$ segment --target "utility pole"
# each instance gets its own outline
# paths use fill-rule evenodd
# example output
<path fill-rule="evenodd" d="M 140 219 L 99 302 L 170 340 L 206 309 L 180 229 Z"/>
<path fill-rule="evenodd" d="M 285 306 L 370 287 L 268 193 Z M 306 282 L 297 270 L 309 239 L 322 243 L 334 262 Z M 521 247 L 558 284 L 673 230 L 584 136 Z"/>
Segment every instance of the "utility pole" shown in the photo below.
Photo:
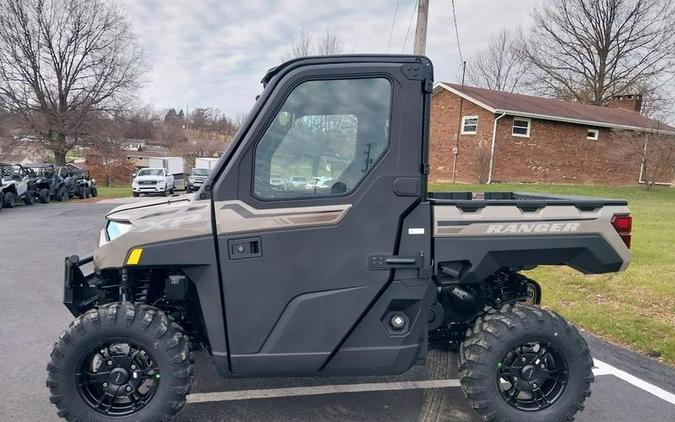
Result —
<path fill-rule="evenodd" d="M 416 29 L 415 35 L 414 50 L 414 55 L 425 55 L 426 47 L 427 26 L 428 16 L 429 0 L 418 0 L 418 7 Z"/>

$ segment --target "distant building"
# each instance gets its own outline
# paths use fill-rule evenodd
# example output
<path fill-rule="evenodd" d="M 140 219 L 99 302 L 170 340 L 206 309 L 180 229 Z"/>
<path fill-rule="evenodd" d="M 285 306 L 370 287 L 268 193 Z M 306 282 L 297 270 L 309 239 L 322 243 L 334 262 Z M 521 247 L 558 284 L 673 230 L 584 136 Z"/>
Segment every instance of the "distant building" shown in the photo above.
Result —
<path fill-rule="evenodd" d="M 502 92 L 441 82 L 435 85 L 432 100 L 430 139 L 430 179 L 438 182 L 452 180 L 454 167 L 456 181 L 472 183 L 489 181 L 494 182 L 545 182 L 549 183 L 636 184 L 641 179 L 646 140 L 649 148 L 672 148 L 675 141 L 675 128 L 639 115 L 642 99 L 639 95 L 615 97 L 606 108 L 539 97 Z M 670 171 L 665 171 L 662 182 L 669 183 L 673 180 L 672 162 Z"/>

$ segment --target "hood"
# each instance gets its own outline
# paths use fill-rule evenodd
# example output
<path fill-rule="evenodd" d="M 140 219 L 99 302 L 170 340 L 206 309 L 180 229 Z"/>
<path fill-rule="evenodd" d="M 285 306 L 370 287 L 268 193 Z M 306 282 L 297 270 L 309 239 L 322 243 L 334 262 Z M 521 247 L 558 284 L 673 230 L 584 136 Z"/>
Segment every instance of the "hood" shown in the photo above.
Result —
<path fill-rule="evenodd" d="M 134 181 L 142 180 L 147 181 L 145 180 L 163 181 L 165 180 L 165 176 L 147 175 L 143 175 L 141 176 L 136 176 L 134 179 Z"/>
<path fill-rule="evenodd" d="M 121 220 L 129 220 L 124 216 L 129 214 L 129 212 L 133 210 L 144 210 L 139 212 L 134 211 L 134 214 L 139 213 L 143 214 L 155 212 L 161 208 L 168 208 L 173 204 L 187 205 L 191 202 L 189 198 L 184 196 L 178 196 L 176 197 L 169 197 L 145 201 L 140 201 L 128 204 L 118 206 L 112 210 L 106 215 L 106 219 Z"/>
<path fill-rule="evenodd" d="M 172 242 L 180 239 L 212 235 L 210 200 L 193 201 L 185 197 L 171 197 L 153 201 L 145 201 L 119 206 L 107 214 L 106 220 L 131 225 L 127 232 L 111 240 L 107 234 L 107 228 L 102 229 L 99 244 L 94 254 L 94 265 L 96 269 L 115 268 L 122 267 L 129 252 L 132 248 L 141 247 L 145 245 L 166 242 Z"/>

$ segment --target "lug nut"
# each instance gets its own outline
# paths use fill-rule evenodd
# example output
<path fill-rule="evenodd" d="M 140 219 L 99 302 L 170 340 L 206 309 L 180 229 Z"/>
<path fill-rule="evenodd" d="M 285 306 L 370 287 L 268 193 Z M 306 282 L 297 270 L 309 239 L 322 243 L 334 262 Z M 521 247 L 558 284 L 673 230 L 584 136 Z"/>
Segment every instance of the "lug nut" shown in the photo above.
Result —
<path fill-rule="evenodd" d="M 132 391 L 132 387 L 130 386 L 128 386 L 124 389 L 128 392 L 131 392 Z"/>
<path fill-rule="evenodd" d="M 520 379 L 518 377 L 514 377 L 514 381 L 518 381 Z"/>
<path fill-rule="evenodd" d="M 537 387 L 538 389 L 538 387 L 537 383 L 533 383 L 532 386 L 532 387 L 536 389 Z"/>
<path fill-rule="evenodd" d="M 101 385 L 105 388 L 109 387 L 108 386 L 108 383 L 106 382 L 105 382 Z"/>
<path fill-rule="evenodd" d="M 543 364 L 539 367 L 541 367 L 541 369 L 545 369 L 546 366 Z"/>
<path fill-rule="evenodd" d="M 133 371 L 134 370 L 136 369 L 136 366 L 132 364 L 130 367 Z"/>
<path fill-rule="evenodd" d="M 113 364 L 113 363 L 110 359 L 108 362 L 107 360 L 107 365 L 110 366 L 114 365 Z"/>
<path fill-rule="evenodd" d="M 524 356 L 522 359 L 522 362 L 526 362 L 526 358 Z"/>

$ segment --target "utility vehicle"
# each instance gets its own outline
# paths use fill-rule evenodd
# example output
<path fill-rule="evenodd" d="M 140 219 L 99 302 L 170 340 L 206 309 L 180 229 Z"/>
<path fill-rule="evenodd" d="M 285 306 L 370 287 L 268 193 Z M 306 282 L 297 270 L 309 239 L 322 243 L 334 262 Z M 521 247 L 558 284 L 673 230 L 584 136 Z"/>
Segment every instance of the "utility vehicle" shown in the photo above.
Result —
<path fill-rule="evenodd" d="M 58 201 L 66 201 L 68 198 L 68 193 L 63 178 L 57 174 L 57 170 L 53 164 L 45 163 L 35 163 L 24 166 L 28 168 L 33 172 L 33 181 L 35 196 L 39 199 L 41 203 L 49 203 L 52 198 Z"/>
<path fill-rule="evenodd" d="M 516 193 L 440 193 L 427 190 L 429 114 L 433 81 L 431 61 L 419 56 L 336 56 L 293 60 L 269 71 L 263 79 L 264 90 L 231 144 L 198 192 L 190 197 L 175 197 L 121 206 L 108 213 L 94 256 L 65 259 L 64 304 L 76 318 L 55 344 L 48 367 L 47 384 L 60 415 L 70 420 L 166 420 L 183 408 L 192 380 L 190 343 L 204 344 L 221 376 L 230 377 L 375 375 L 399 374 L 424 361 L 429 349 L 459 347 L 461 383 L 468 400 L 486 421 L 570 421 L 588 396 L 593 378 L 590 350 L 576 329 L 555 313 L 538 307 L 542 294 L 539 284 L 520 272 L 541 265 L 566 265 L 589 274 L 621 271 L 628 266 L 631 218 L 625 201 L 604 199 Z M 331 172 L 331 189 L 316 191 L 291 185 L 282 190 L 271 185 L 271 174 L 286 174 L 297 169 Z"/>
<path fill-rule="evenodd" d="M 64 166 L 57 168 L 57 174 L 63 179 L 65 188 L 69 197 L 77 197 L 81 199 L 85 199 L 97 196 L 97 190 L 96 181 L 90 177 L 89 171 L 73 164 L 68 164 Z"/>
<path fill-rule="evenodd" d="M 3 206 L 9 208 L 13 208 L 17 200 L 21 200 L 26 205 L 32 205 L 34 201 L 33 183 L 29 170 L 20 165 L 15 165 L 0 163 L 0 190 L 2 193 L 2 198 Z"/>

